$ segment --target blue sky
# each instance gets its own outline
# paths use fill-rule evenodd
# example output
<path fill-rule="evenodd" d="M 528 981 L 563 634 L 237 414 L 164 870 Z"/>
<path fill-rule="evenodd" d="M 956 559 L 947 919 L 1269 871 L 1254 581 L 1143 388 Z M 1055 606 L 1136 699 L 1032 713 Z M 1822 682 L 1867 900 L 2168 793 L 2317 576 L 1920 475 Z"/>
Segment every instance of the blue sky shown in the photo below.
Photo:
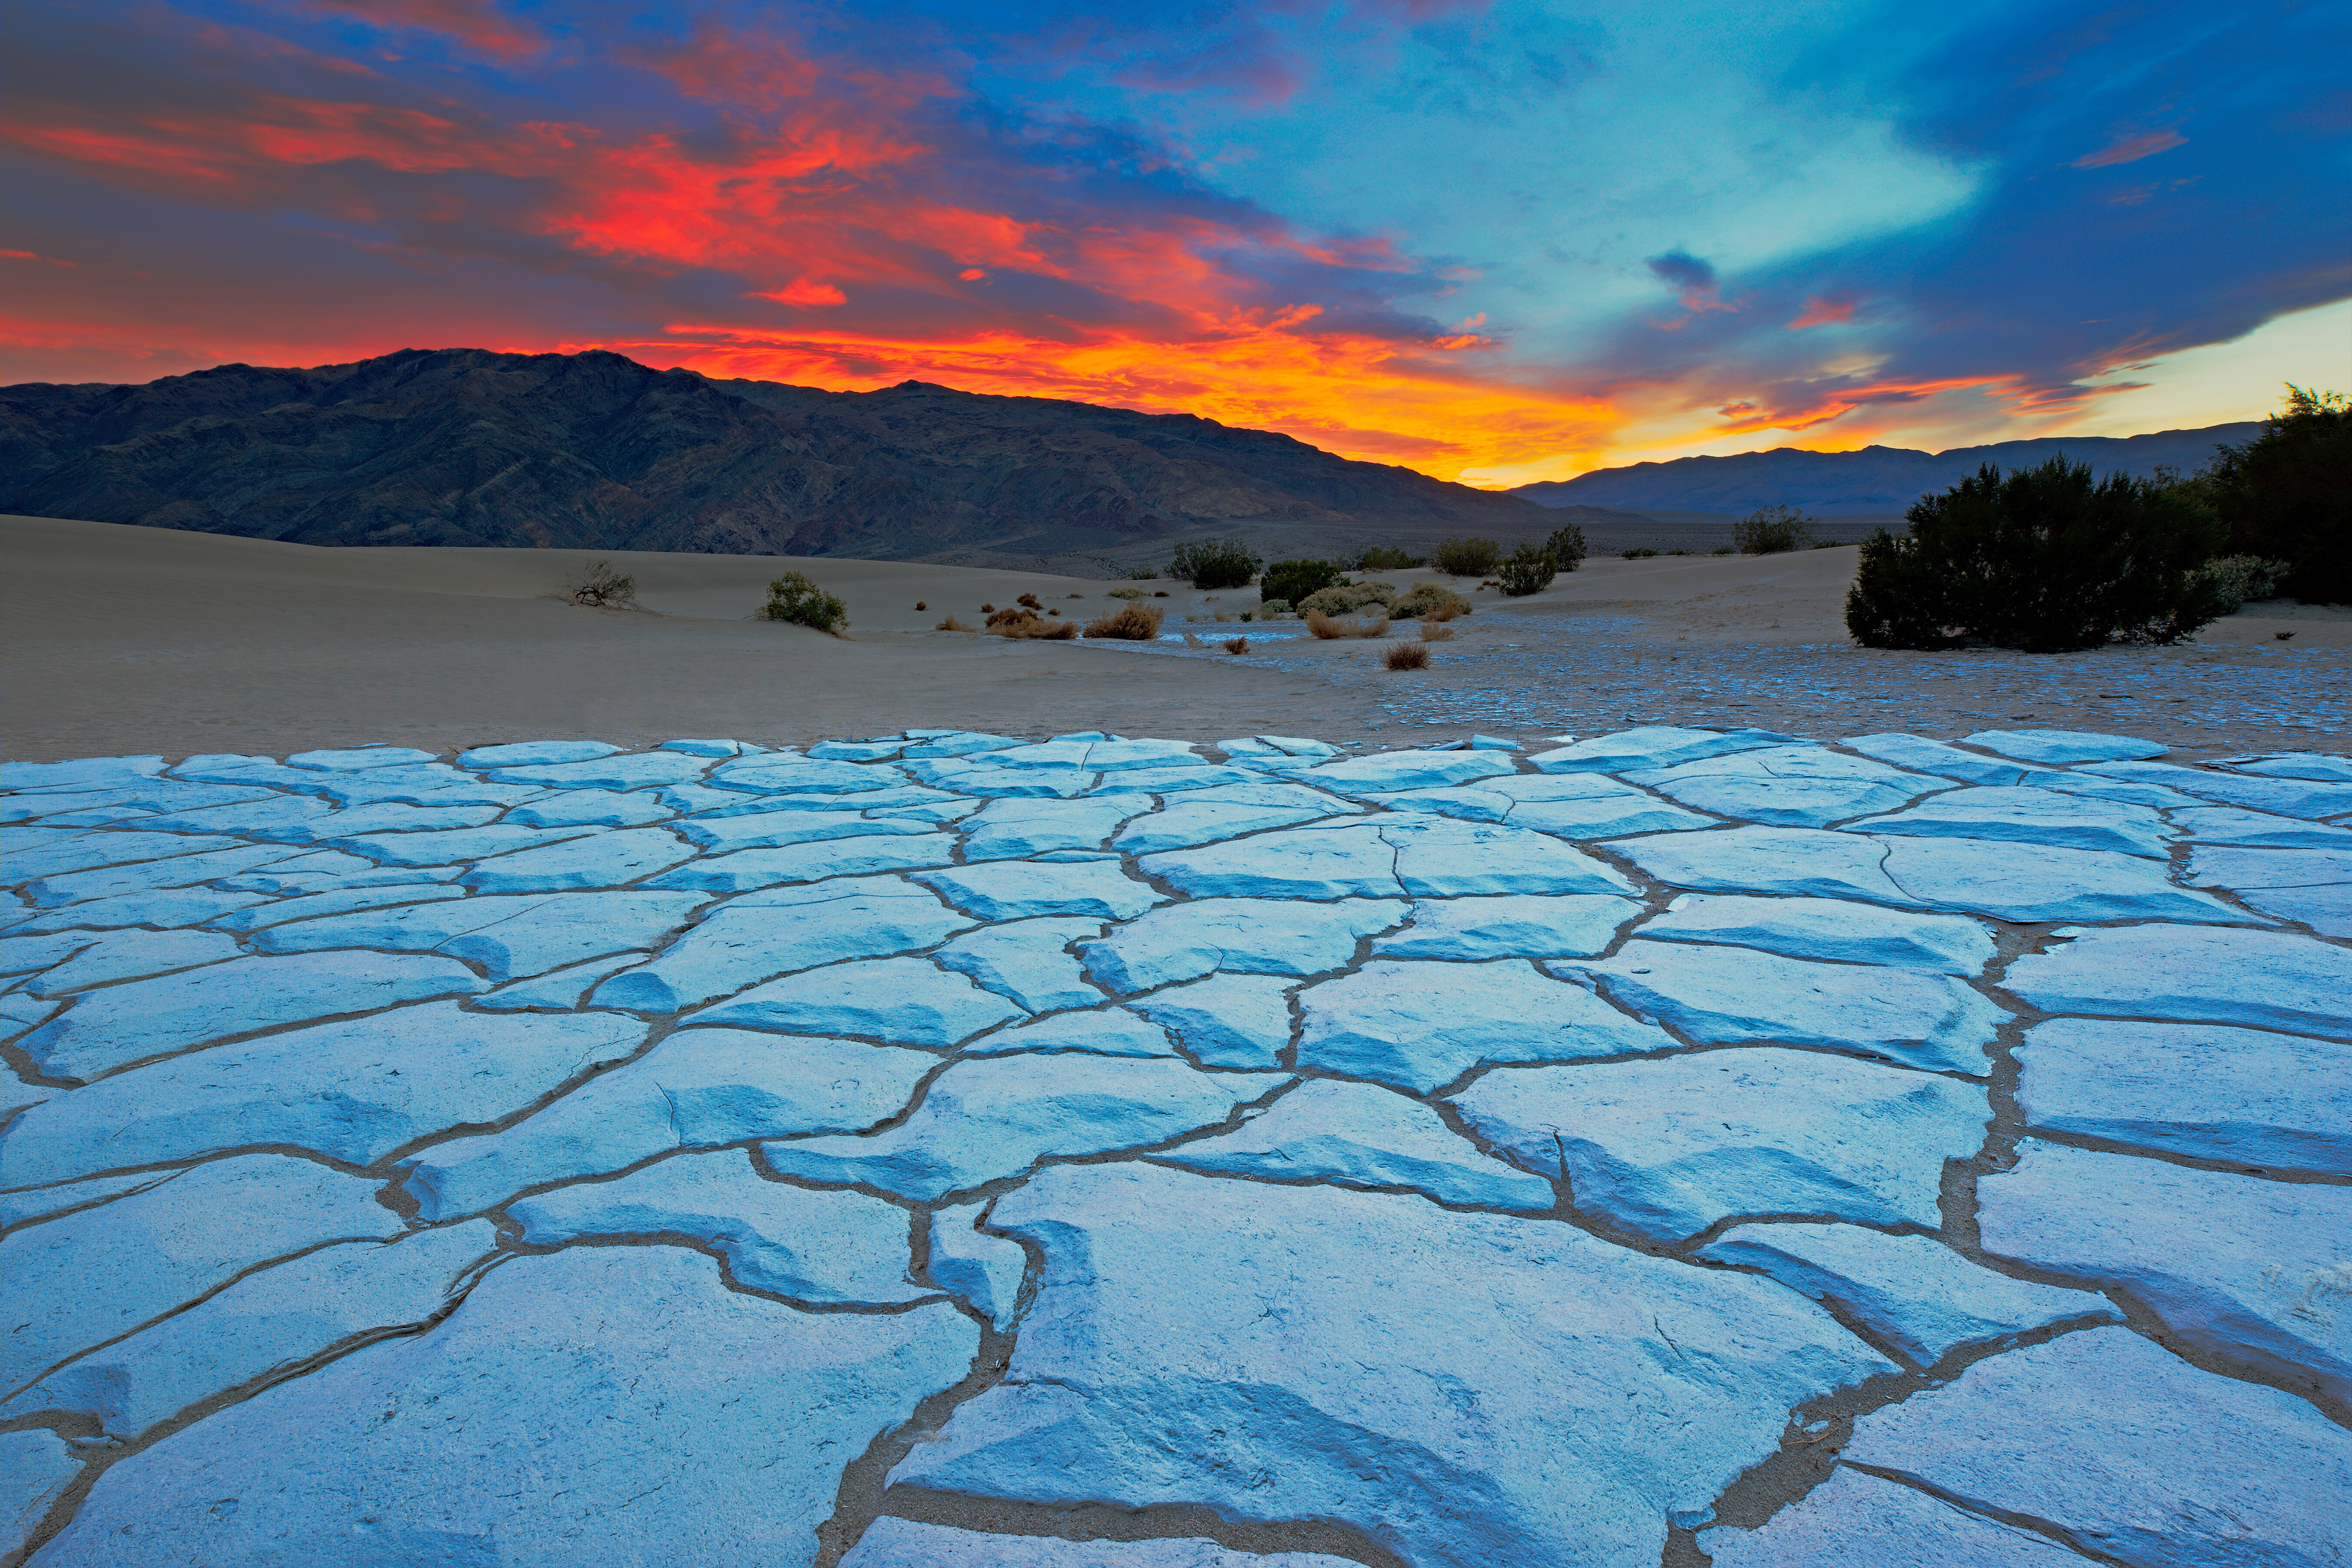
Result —
<path fill-rule="evenodd" d="M 648 363 L 851 388 L 906 380 L 1202 414 L 1490 486 L 1685 452 L 1886 443 L 1935 447 L 2074 430 L 2105 435 L 2259 416 L 2284 382 L 2352 384 L 2350 6 L 2327 5 L 1567 5 L 1530 0 L 1078 5 L 538 5 L 483 0 L 91 0 L 11 12 L 18 84 L 0 123 L 15 196 L 1 245 L 11 379 L 140 380 L 219 362 L 328 363 L 409 346 L 613 347 Z"/>

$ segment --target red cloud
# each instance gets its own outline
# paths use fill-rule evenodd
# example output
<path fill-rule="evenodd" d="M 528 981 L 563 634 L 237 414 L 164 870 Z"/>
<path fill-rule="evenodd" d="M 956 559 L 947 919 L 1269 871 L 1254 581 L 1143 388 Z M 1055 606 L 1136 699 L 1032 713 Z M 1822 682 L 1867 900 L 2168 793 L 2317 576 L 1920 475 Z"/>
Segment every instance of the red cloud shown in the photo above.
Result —
<path fill-rule="evenodd" d="M 782 289 L 756 292 L 751 297 L 769 299 L 794 306 L 835 306 L 846 303 L 846 296 L 839 288 L 831 285 L 815 283 L 803 277 Z"/>
<path fill-rule="evenodd" d="M 2169 130 L 2118 139 L 2105 149 L 2075 160 L 2070 166 L 2078 169 L 2093 169 L 2131 163 L 2183 144 L 2188 139 Z"/>
<path fill-rule="evenodd" d="M 1822 297 L 1810 297 L 1805 300 L 1803 312 L 1787 325 L 1792 330 L 1824 324 L 1851 322 L 1855 309 L 1855 302 L 1851 297 L 1838 296 Z"/>
<path fill-rule="evenodd" d="M 538 49 L 543 40 L 535 29 L 505 16 L 488 0 L 307 0 L 314 7 L 355 15 L 379 26 L 437 32 L 458 39 L 485 53 L 506 58 Z"/>

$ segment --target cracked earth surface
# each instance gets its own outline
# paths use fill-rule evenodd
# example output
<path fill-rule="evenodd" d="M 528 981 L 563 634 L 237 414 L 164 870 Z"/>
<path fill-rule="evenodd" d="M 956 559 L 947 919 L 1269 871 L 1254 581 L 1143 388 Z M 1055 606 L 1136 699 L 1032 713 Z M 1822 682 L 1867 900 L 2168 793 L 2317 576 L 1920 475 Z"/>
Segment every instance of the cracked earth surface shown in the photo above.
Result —
<path fill-rule="evenodd" d="M 633 753 L 590 742 L 89 760 L 0 767 L 8 902 L 0 911 L 0 1561 L 42 1565 L 838 1563 L 847 1568 L 1331 1568 L 1368 1565 L 2331 1564 L 2352 1546 L 2352 762 L 2289 752 L 2177 766 L 2153 743 L 2055 730 L 1843 739 L 1649 727 L 1523 753 L 1498 741 L 1357 755 L 1294 737 L 1181 742 L 928 731 L 785 751 L 702 740 Z"/>

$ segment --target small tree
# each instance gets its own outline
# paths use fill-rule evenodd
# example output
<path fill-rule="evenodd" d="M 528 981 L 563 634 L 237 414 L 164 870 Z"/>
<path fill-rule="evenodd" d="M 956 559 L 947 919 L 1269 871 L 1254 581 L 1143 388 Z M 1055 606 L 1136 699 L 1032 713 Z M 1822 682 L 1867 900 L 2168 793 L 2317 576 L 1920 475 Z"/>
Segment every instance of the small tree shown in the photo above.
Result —
<path fill-rule="evenodd" d="M 1584 533 L 1580 526 L 1571 523 L 1552 531 L 1542 547 L 1550 553 L 1561 573 L 1575 573 L 1589 552 Z"/>
<path fill-rule="evenodd" d="M 1733 525 L 1733 548 L 1741 554 L 1757 555 L 1809 549 L 1813 542 L 1809 525 L 1812 521 L 1791 505 L 1776 505 L 1760 508 Z"/>
<path fill-rule="evenodd" d="M 1431 563 L 1438 570 L 1454 577 L 1471 576 L 1485 577 L 1496 571 L 1502 558 L 1499 546 L 1491 540 L 1474 538 L 1448 538 L 1432 551 Z"/>
<path fill-rule="evenodd" d="M 1362 571 L 1406 570 L 1423 564 L 1422 560 L 1396 546 L 1371 546 L 1361 550 L 1353 562 L 1353 569 Z"/>
<path fill-rule="evenodd" d="M 1216 539 L 1179 544 L 1173 552 L 1167 575 L 1190 581 L 1196 589 L 1221 589 L 1246 585 L 1256 573 L 1261 560 L 1239 539 Z"/>
<path fill-rule="evenodd" d="M 2116 640 L 2172 643 L 2219 615 L 2222 592 L 2200 568 L 2213 555 L 2224 534 L 2211 510 L 2179 489 L 2116 474 L 2096 482 L 2088 465 L 2071 465 L 2061 455 L 2036 468 L 2002 472 L 1991 464 L 1941 495 L 1925 496 L 1909 509 L 1907 538 L 1879 530 L 1863 544 L 1845 621 L 1854 639 L 1867 647 L 1925 648 L 1975 642 L 2039 652 L 2081 649 Z"/>
<path fill-rule="evenodd" d="M 836 635 L 849 624 L 843 600 L 818 588 L 809 577 L 798 572 L 788 572 L 769 584 L 769 597 L 760 615 L 764 619 L 793 623 Z"/>
<path fill-rule="evenodd" d="M 2352 603 L 2352 404 L 2339 394 L 2310 391 L 2289 384 L 2283 410 L 2266 419 L 2264 430 L 2250 443 L 2218 447 L 2215 460 L 2192 484 L 2207 492 L 2230 531 L 2230 551 L 2284 561 L 2289 568 L 2277 591 L 2309 602 Z"/>
<path fill-rule="evenodd" d="M 1523 543 L 1499 569 L 1498 578 L 1507 596 L 1526 596 L 1541 591 L 1550 585 L 1558 573 L 1558 563 L 1548 548 Z"/>
<path fill-rule="evenodd" d="M 1261 599 L 1265 601 L 1279 600 L 1296 605 L 1321 589 L 1342 582 L 1344 574 L 1338 563 L 1313 559 L 1296 559 L 1273 563 L 1265 568 L 1260 582 Z"/>

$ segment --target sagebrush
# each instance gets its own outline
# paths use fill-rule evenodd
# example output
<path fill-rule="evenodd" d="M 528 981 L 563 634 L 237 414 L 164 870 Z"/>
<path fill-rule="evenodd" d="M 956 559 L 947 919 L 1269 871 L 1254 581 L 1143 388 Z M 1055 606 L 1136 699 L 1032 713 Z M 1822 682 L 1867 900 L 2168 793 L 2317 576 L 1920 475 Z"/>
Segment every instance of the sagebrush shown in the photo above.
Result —
<path fill-rule="evenodd" d="M 1430 562 L 1437 569 L 1454 577 L 1475 576 L 1483 578 L 1495 571 L 1502 558 L 1500 547 L 1495 541 L 1480 538 L 1448 538 L 1433 550 Z"/>
<path fill-rule="evenodd" d="M 1189 581 L 1196 589 L 1210 590 L 1246 585 L 1257 573 L 1260 559 L 1242 540 L 1227 538 L 1183 543 L 1176 546 L 1166 575 Z"/>
<path fill-rule="evenodd" d="M 806 574 L 797 572 L 787 572 L 769 584 L 769 598 L 760 613 L 760 618 L 793 623 L 837 636 L 849 623 L 843 600 L 819 588 Z"/>
<path fill-rule="evenodd" d="M 1774 505 L 1759 509 L 1733 524 L 1732 549 L 1742 554 L 1756 555 L 1800 551 L 1811 548 L 1814 541 L 1811 530 L 1811 520 L 1792 505 Z"/>
<path fill-rule="evenodd" d="M 1261 601 L 1281 600 L 1293 605 L 1301 603 L 1318 591 L 1342 582 L 1345 574 L 1339 563 L 1316 559 L 1296 559 L 1275 562 L 1265 568 L 1260 581 Z"/>

